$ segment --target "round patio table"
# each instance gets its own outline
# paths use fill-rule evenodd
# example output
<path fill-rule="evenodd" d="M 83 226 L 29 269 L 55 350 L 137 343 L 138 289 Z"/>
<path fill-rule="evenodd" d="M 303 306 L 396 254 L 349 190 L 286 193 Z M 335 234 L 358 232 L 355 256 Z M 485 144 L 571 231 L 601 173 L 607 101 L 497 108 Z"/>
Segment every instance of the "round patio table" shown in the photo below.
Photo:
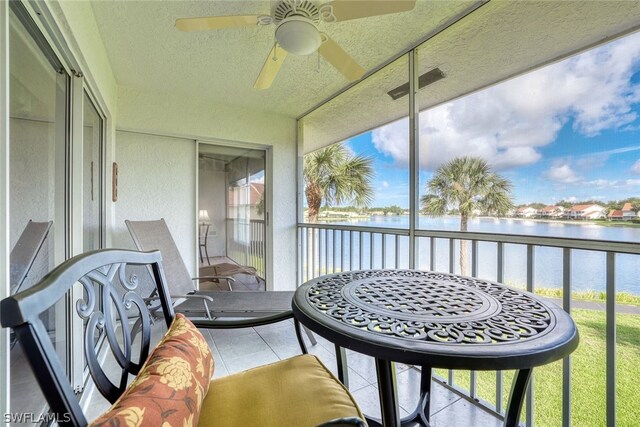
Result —
<path fill-rule="evenodd" d="M 504 426 L 517 426 L 525 393 L 533 367 L 549 363 L 567 356 L 577 347 L 579 340 L 577 328 L 572 318 L 557 305 L 544 302 L 527 292 L 490 281 L 444 273 L 412 270 L 364 270 L 332 274 L 309 281 L 298 288 L 292 302 L 293 313 L 302 324 L 335 344 L 339 375 L 343 381 L 347 372 L 344 348 L 375 357 L 381 404 L 382 425 L 393 427 L 417 422 L 428 427 L 432 368 L 475 370 L 517 370 L 504 420 Z M 422 366 L 419 405 L 407 419 L 400 420 L 395 385 L 395 372 L 392 361 Z M 368 419 L 370 425 L 379 425 L 379 421 Z"/>

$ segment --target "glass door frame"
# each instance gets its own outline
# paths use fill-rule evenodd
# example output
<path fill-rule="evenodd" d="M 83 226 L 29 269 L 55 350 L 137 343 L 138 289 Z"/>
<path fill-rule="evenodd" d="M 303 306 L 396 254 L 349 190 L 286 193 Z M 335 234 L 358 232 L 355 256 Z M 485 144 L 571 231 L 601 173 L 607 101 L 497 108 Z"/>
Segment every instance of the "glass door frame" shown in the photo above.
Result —
<path fill-rule="evenodd" d="M 265 205 L 264 209 L 265 231 L 265 291 L 273 290 L 274 283 L 273 270 L 273 228 L 271 220 L 271 214 L 273 206 L 273 147 L 266 145 L 243 142 L 218 139 L 196 139 L 195 162 L 195 188 L 194 192 L 195 204 L 195 210 L 193 214 L 195 219 L 194 233 L 195 237 L 199 235 L 199 222 L 198 218 L 199 208 L 199 163 L 198 158 L 200 145 L 230 147 L 243 149 L 264 151 L 265 155 Z M 196 238 L 194 271 L 198 271 L 199 267 L 199 249 L 198 240 Z M 225 197 L 225 204 L 227 204 L 227 197 Z M 226 210 L 228 210 L 228 206 L 225 206 Z"/>
<path fill-rule="evenodd" d="M 0 299 L 6 298 L 9 294 L 9 257 L 10 253 L 9 242 L 10 231 L 9 226 L 9 124 L 9 2 L 1 1 L 0 6 L 0 243 L 0 281 L 4 286 L 0 285 Z M 0 414 L 10 413 L 9 379 L 9 332 L 5 329 L 0 329 Z"/>
<path fill-rule="evenodd" d="M 99 173 L 101 184 L 99 191 L 99 247 L 105 247 L 109 241 L 106 226 L 111 217 L 109 213 L 107 195 L 110 189 L 107 178 L 107 165 L 113 157 L 107 148 L 112 147 L 113 135 L 111 118 L 103 98 L 93 88 L 98 86 L 92 78 L 88 82 L 81 71 L 81 67 L 75 58 L 46 3 L 18 1 L 0 2 L 0 153 L 0 184 L 0 239 L 3 243 L 0 247 L 0 279 L 4 286 L 0 286 L 0 299 L 9 295 L 9 256 L 10 252 L 9 199 L 10 188 L 9 173 L 10 168 L 9 107 L 9 24 L 10 10 L 18 10 L 20 15 L 28 21 L 28 31 L 58 71 L 68 76 L 66 96 L 57 102 L 64 103 L 64 107 L 59 110 L 65 114 L 64 124 L 57 132 L 61 132 L 64 147 L 56 147 L 56 164 L 64 167 L 56 167 L 56 198 L 61 198 L 54 216 L 57 223 L 62 224 L 56 237 L 54 254 L 56 265 L 66 259 L 83 252 L 83 213 L 82 209 L 83 149 L 83 117 L 84 99 L 85 93 L 101 119 L 99 158 Z M 82 294 L 81 285 L 62 303 L 66 305 L 66 320 L 64 328 L 67 340 L 65 347 L 68 357 L 68 371 L 74 388 L 79 392 L 83 390 L 87 377 L 84 367 L 72 364 L 74 360 L 82 360 L 83 339 L 81 318 L 71 315 L 74 301 Z M 2 328 L 0 335 L 0 414 L 7 414 L 11 411 L 10 402 L 9 359 L 9 334 Z"/>

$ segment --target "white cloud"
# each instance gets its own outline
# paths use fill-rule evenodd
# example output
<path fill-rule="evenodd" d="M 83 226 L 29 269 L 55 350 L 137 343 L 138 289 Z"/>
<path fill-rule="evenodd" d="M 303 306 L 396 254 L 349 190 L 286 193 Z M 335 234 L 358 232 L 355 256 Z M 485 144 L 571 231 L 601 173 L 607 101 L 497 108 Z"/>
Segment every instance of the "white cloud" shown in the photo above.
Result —
<path fill-rule="evenodd" d="M 631 125 L 638 118 L 631 105 L 640 101 L 640 84 L 631 83 L 631 76 L 640 59 L 640 33 L 563 61 L 424 112 L 420 116 L 421 154 L 421 167 L 432 169 L 460 155 L 481 156 L 497 169 L 502 169 L 535 163 L 541 158 L 539 149 L 555 140 L 561 128 L 572 118 L 575 131 L 587 136 L 593 136 L 606 129 L 622 129 Z M 399 165 L 408 166 L 407 118 L 373 131 L 373 142 L 378 150 L 393 157 Z"/>
<path fill-rule="evenodd" d="M 596 180 L 585 181 L 581 183 L 586 187 L 595 187 L 599 189 L 624 189 L 628 190 L 633 189 L 637 189 L 640 184 L 640 179 L 613 180 L 601 179 L 594 179 Z"/>
<path fill-rule="evenodd" d="M 630 170 L 632 173 L 640 175 L 640 159 L 638 159 L 632 166 Z"/>
<path fill-rule="evenodd" d="M 389 187 L 389 183 L 387 181 L 383 181 L 382 183 L 382 187 L 384 188 L 388 188 Z"/>
<path fill-rule="evenodd" d="M 545 173 L 545 176 L 549 179 L 556 182 L 568 184 L 572 183 L 576 183 L 582 180 L 582 179 L 571 167 L 568 163 L 560 163 L 550 167 Z"/>

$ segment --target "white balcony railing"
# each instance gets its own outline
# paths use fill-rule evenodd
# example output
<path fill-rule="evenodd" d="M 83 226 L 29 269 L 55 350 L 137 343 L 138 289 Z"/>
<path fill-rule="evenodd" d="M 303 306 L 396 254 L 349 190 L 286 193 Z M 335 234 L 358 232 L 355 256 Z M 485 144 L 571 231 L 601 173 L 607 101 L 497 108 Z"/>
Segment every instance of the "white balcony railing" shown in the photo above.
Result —
<path fill-rule="evenodd" d="M 246 266 L 254 267 L 260 277 L 266 278 L 266 232 L 264 220 L 243 220 L 227 219 L 227 256 L 239 264 Z"/>
<path fill-rule="evenodd" d="M 416 230 L 413 238 L 415 251 L 410 250 L 411 238 L 409 229 L 403 229 L 303 223 L 298 225 L 298 282 L 302 283 L 321 275 L 343 271 L 373 268 L 419 268 L 460 274 L 458 265 L 460 241 L 468 241 L 468 275 L 523 287 L 530 292 L 536 292 L 537 253 L 543 262 L 556 264 L 554 271 L 556 282 L 562 289 L 561 299 L 557 301 L 570 314 L 575 301 L 571 294 L 574 288 L 576 262 L 571 261 L 577 258 L 587 264 L 593 257 L 585 257 L 585 253 L 598 253 L 603 262 L 603 290 L 607 294 L 604 306 L 606 325 L 605 349 L 606 353 L 606 366 L 592 368 L 606 371 L 604 382 L 606 386 L 602 399 L 606 399 L 606 426 L 616 426 L 616 401 L 618 378 L 616 363 L 616 314 L 620 307 L 616 305 L 616 263 L 619 256 L 632 256 L 634 266 L 640 261 L 640 245 L 636 243 L 489 233 L 424 230 Z M 506 384 L 503 372 L 495 373 L 495 396 L 480 396 L 478 392 L 478 373 L 471 371 L 461 379 L 452 369 L 435 379 L 447 387 L 499 417 L 504 415 L 504 388 Z M 564 426 L 571 426 L 572 406 L 576 404 L 572 391 L 572 356 L 562 360 L 562 392 L 561 421 Z M 505 250 L 509 248 L 510 265 L 516 253 L 525 276 L 521 283 L 505 281 Z M 534 426 L 534 382 L 532 378 L 525 404 L 525 425 Z M 414 263 L 409 260 L 409 253 L 415 253 Z"/>

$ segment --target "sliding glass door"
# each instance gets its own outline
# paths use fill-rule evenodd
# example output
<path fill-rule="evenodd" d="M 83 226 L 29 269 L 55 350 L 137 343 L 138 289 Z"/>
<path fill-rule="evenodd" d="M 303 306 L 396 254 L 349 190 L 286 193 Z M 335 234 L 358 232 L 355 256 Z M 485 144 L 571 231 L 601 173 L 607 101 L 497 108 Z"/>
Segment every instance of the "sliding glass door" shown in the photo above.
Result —
<path fill-rule="evenodd" d="M 53 57 L 45 53 L 37 40 L 33 38 L 27 13 L 12 7 L 10 19 L 10 254 L 10 292 L 14 293 L 27 289 L 68 256 L 69 250 L 68 197 L 68 171 L 69 149 L 68 135 L 70 78 L 60 65 L 52 62 Z M 45 400 L 22 354 L 22 349 L 12 339 L 10 352 L 11 392 L 11 414 L 40 414 L 45 407 Z M 41 316 L 61 359 L 69 367 L 67 331 L 68 317 L 64 300 Z"/>
<path fill-rule="evenodd" d="M 73 254 L 102 247 L 104 237 L 104 116 L 88 94 L 82 77 L 70 75 L 25 7 L 21 2 L 11 2 L 9 45 L 10 75 L 9 141 L 10 197 L 9 223 L 10 235 L 10 293 L 14 294 L 32 287 L 48 272 Z M 25 359 L 20 346 L 12 336 L 9 350 L 10 370 L 10 402 L 11 424 L 34 424 L 46 418 L 46 401 Z M 42 320 L 70 378 L 78 391 L 82 390 L 84 382 L 83 369 L 74 357 L 83 346 L 82 336 L 77 334 L 79 318 L 70 303 L 71 296 L 67 295 L 41 316 Z"/>
<path fill-rule="evenodd" d="M 267 246 L 266 227 L 268 220 L 266 170 L 266 150 L 229 147 L 199 143 L 198 193 L 200 254 L 201 268 L 215 267 L 214 273 L 223 274 L 237 265 L 251 267 L 256 271 L 256 275 L 237 274 L 233 290 L 264 290 L 267 273 L 266 250 Z"/>
<path fill-rule="evenodd" d="M 103 193 L 103 119 L 94 104 L 85 92 L 83 97 L 84 101 L 83 110 L 83 191 L 82 195 L 83 203 L 83 251 L 98 249 L 102 247 L 104 222 L 102 217 Z"/>

